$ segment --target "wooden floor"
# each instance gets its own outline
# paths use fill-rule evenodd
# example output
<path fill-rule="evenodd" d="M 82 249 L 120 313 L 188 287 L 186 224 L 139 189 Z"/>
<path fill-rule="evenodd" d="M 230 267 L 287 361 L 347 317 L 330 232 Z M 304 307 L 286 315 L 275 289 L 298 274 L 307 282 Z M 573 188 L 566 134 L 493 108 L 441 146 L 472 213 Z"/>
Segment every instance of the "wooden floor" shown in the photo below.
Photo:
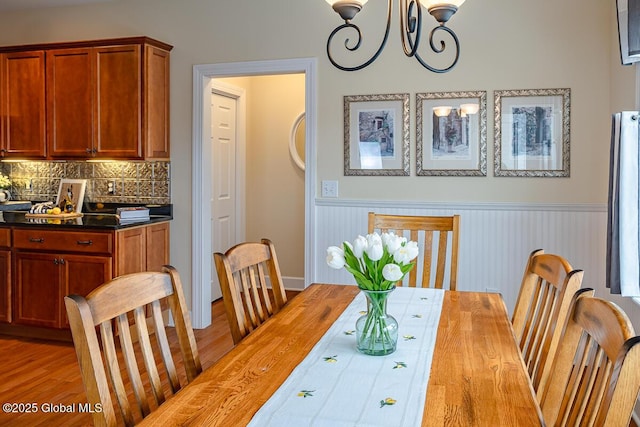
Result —
<path fill-rule="evenodd" d="M 91 414 L 78 412 L 78 404 L 87 403 L 73 344 L 31 339 L 21 339 L 0 334 L 0 401 L 3 405 L 14 404 L 23 412 L 29 409 L 37 410 L 37 413 L 8 413 L 4 410 L 0 412 L 0 426 L 79 426 L 91 424 Z M 232 348 L 233 344 L 221 299 L 212 304 L 212 326 L 195 332 L 202 365 L 205 370 Z"/>

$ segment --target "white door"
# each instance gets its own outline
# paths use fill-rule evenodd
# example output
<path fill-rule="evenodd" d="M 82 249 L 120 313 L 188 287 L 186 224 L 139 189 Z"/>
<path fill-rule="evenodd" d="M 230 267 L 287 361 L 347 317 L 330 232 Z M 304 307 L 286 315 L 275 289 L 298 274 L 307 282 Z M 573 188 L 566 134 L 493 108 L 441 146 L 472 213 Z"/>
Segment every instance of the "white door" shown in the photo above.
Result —
<path fill-rule="evenodd" d="M 211 240 L 212 252 L 224 252 L 230 247 L 237 243 L 236 228 L 236 134 L 237 127 L 236 118 L 236 99 L 213 92 L 211 109 L 212 113 L 211 152 L 212 156 L 211 185 L 212 190 L 211 209 Z M 211 285 L 211 295 L 212 301 L 222 297 L 220 288 L 215 265 L 212 258 Z"/>

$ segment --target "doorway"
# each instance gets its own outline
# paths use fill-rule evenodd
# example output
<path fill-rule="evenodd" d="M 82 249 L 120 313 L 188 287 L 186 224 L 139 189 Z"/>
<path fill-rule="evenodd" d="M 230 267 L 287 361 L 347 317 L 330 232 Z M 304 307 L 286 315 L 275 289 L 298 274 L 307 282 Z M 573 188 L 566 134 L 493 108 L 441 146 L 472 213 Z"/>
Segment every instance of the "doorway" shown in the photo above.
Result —
<path fill-rule="evenodd" d="M 211 96 L 215 78 L 300 73 L 304 74 L 306 123 L 305 132 L 307 160 L 311 160 L 315 153 L 316 58 L 305 59 L 200 65 L 194 67 L 194 88 L 193 159 L 192 187 L 193 193 L 192 244 L 192 284 L 191 291 L 192 320 L 194 328 L 203 328 L 211 324 L 210 302 L 212 295 L 211 283 L 212 275 L 211 208 L 212 193 L 210 184 L 212 180 L 211 163 Z M 305 260 L 304 265 L 304 286 L 308 285 L 312 279 L 313 261 L 313 248 L 311 244 L 312 226 L 315 216 L 312 208 L 315 192 L 315 166 L 312 161 L 307 161 L 304 177 L 305 230 L 304 235 Z M 243 127 L 239 124 L 238 130 Z"/>

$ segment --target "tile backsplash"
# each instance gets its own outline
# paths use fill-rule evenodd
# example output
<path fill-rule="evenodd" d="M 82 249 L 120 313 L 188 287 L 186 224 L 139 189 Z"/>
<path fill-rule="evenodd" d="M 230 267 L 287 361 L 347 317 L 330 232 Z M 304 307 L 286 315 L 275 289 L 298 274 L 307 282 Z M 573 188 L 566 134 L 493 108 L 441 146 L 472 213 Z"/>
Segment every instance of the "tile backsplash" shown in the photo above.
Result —
<path fill-rule="evenodd" d="M 133 203 L 150 204 L 171 204 L 170 189 L 170 161 L 120 161 L 98 162 L 68 161 L 25 161 L 21 162 L 0 162 L 0 171 L 12 180 L 11 194 L 13 200 L 52 201 L 56 199 L 61 178 L 78 179 L 87 179 L 85 202 Z M 109 193 L 109 183 L 114 183 L 114 193 Z"/>

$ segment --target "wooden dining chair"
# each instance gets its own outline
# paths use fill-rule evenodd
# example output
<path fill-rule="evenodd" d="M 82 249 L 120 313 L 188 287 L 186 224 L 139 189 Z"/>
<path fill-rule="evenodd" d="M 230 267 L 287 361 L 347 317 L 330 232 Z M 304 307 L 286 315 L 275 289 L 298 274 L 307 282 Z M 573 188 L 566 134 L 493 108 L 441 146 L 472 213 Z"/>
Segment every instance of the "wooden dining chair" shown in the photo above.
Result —
<path fill-rule="evenodd" d="M 574 270 L 568 261 L 561 256 L 553 254 L 545 254 L 541 248 L 530 253 L 523 277 L 518 297 L 512 318 L 512 324 L 516 340 L 519 346 L 535 390 L 537 394 L 547 381 L 549 373 L 551 360 L 555 354 L 562 328 L 566 319 L 573 296 L 582 284 L 583 270 Z"/>
<path fill-rule="evenodd" d="M 241 243 L 231 248 L 225 253 L 214 253 L 214 259 L 223 297 L 226 312 L 229 323 L 234 344 L 238 343 L 247 335 L 279 310 L 286 304 L 287 300 L 274 246 L 270 240 L 262 238 L 261 242 L 249 242 Z"/>
<path fill-rule="evenodd" d="M 417 265 L 409 272 L 407 285 L 411 287 L 430 287 L 433 283 L 433 287 L 442 289 L 444 285 L 446 264 L 449 264 L 449 290 L 456 290 L 457 284 L 459 230 L 460 215 L 448 216 L 411 216 L 380 214 L 368 212 L 368 234 L 375 231 L 386 232 L 392 231 L 398 235 L 403 235 L 409 239 L 417 242 L 422 254 L 418 256 Z M 434 251 L 434 236 L 437 240 L 437 246 Z M 447 250 L 450 235 L 449 258 Z M 435 263 L 432 261 L 436 257 Z"/>
<path fill-rule="evenodd" d="M 165 388 L 174 394 L 182 387 L 165 328 L 161 304 L 165 300 L 171 312 L 186 377 L 186 382 L 190 382 L 201 373 L 202 369 L 181 282 L 177 272 L 172 266 L 164 266 L 162 272 L 141 272 L 118 277 L 98 287 L 86 296 L 70 295 L 64 298 L 65 304 L 89 406 L 95 410 L 91 413 L 95 426 L 115 426 L 118 422 L 110 391 L 112 386 L 125 425 L 133 425 L 165 401 Z M 132 390 L 140 413 L 132 411 L 128 391 Z M 155 360 L 161 360 L 164 367 L 160 374 Z M 127 374 L 123 376 L 120 364 L 123 359 Z M 153 399 L 147 396 L 148 387 L 152 390 Z M 144 366 L 145 374 L 141 376 L 139 366 Z M 151 335 L 155 335 L 154 346 L 151 341 Z M 100 340 L 97 335 L 96 326 L 100 331 Z"/>
<path fill-rule="evenodd" d="M 640 337 L 635 335 L 634 329 L 629 319 L 622 309 L 612 302 L 591 296 L 588 291 L 581 291 L 573 301 L 568 320 L 564 329 L 547 387 L 540 402 L 545 422 L 549 426 L 595 426 L 599 427 L 628 426 L 640 391 Z"/>

